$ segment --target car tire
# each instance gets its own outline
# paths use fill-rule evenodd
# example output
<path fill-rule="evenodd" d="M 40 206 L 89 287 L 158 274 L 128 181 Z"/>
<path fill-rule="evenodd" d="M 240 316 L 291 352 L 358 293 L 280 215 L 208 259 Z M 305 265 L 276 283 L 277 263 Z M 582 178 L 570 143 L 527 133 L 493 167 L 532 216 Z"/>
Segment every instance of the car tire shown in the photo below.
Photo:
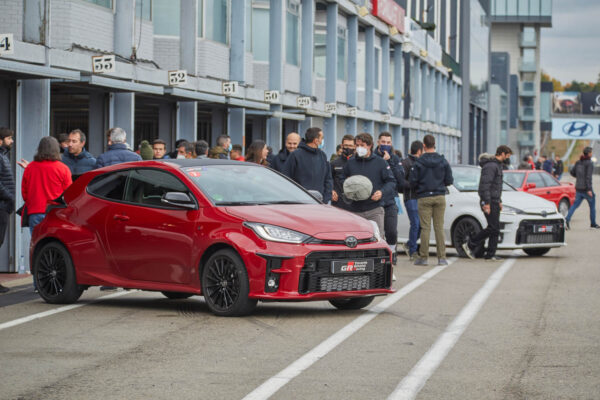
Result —
<path fill-rule="evenodd" d="M 203 268 L 201 276 L 202 290 L 207 305 L 211 312 L 219 316 L 241 316 L 250 314 L 255 308 L 257 303 L 257 299 L 249 299 L 249 285 L 247 272 L 245 266 L 240 257 L 236 252 L 230 249 L 223 249 L 216 252 L 208 259 Z"/>
<path fill-rule="evenodd" d="M 36 254 L 34 258 L 33 269 L 34 280 L 39 294 L 47 303 L 56 304 L 68 304 L 76 302 L 84 290 L 77 284 L 75 271 L 72 260 L 66 248 L 61 244 L 57 242 L 51 242 L 44 245 Z"/>
<path fill-rule="evenodd" d="M 482 229 L 481 226 L 477 220 L 471 217 L 464 217 L 457 222 L 453 228 L 451 233 L 452 237 L 452 241 L 457 252 L 460 257 L 467 257 L 467 256 L 462 248 L 462 244 L 466 242 L 471 237 L 477 234 Z M 473 250 L 473 255 L 478 258 L 482 257 L 484 253 L 484 245 L 483 243 Z"/>
<path fill-rule="evenodd" d="M 194 295 L 192 294 L 194 293 L 175 292 L 167 291 L 162 291 L 161 293 L 166 297 L 170 299 L 186 299 Z"/>
<path fill-rule="evenodd" d="M 527 249 L 523 249 L 523 250 L 527 255 L 532 256 L 542 256 L 549 252 L 550 250 L 550 248 L 529 248 Z"/>
<path fill-rule="evenodd" d="M 565 199 L 560 200 L 558 207 L 558 209 L 559 213 L 565 217 L 567 216 L 570 206 L 570 204 L 569 200 L 565 198 Z"/>
<path fill-rule="evenodd" d="M 330 304 L 338 309 L 343 310 L 354 310 L 361 309 L 369 305 L 373 300 L 375 296 L 366 296 L 364 297 L 360 297 L 340 299 L 333 299 L 329 300 Z"/>

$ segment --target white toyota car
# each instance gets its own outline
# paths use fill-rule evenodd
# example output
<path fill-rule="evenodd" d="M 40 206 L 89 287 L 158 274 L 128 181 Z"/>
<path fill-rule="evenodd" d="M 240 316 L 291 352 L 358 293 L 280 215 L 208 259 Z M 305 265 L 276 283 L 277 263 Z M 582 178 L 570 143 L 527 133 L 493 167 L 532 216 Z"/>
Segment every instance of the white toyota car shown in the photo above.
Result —
<path fill-rule="evenodd" d="M 503 209 L 500 216 L 500 234 L 498 246 L 499 250 L 521 249 L 530 256 L 540 256 L 545 254 L 552 248 L 565 246 L 565 219 L 557 210 L 555 204 L 540 197 L 523 192 L 517 191 L 511 186 L 505 183 L 503 188 L 502 199 Z M 466 256 L 461 246 L 468 238 L 488 225 L 479 204 L 478 187 L 481 168 L 473 166 L 455 165 L 452 169 L 454 180 L 454 184 L 448 187 L 444 225 L 446 245 L 454 247 L 460 256 Z M 410 225 L 404 204 L 400 201 L 402 208 L 398 220 L 398 243 L 404 243 L 408 241 Z M 483 255 L 483 245 L 473 253 L 479 257 Z M 430 243 L 435 244 L 434 232 L 432 227 Z"/>

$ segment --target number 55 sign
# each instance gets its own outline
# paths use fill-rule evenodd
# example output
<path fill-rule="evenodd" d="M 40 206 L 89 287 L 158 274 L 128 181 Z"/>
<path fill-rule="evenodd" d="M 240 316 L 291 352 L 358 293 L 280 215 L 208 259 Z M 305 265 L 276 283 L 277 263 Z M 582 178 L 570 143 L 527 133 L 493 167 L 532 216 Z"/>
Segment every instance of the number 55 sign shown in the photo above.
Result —
<path fill-rule="evenodd" d="M 106 55 L 102 56 L 92 56 L 92 67 L 93 73 L 102 73 L 115 72 L 115 66 L 116 64 L 115 59 L 115 55 Z"/>

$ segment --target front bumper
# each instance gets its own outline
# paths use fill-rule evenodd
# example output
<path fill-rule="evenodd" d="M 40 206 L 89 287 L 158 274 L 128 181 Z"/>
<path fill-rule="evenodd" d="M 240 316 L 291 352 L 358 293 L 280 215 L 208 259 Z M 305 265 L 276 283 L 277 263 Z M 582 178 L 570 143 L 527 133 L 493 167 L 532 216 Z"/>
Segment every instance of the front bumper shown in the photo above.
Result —
<path fill-rule="evenodd" d="M 513 249 L 540 248 L 552 248 L 565 246 L 565 221 L 563 216 L 557 213 L 545 216 L 529 214 L 506 214 L 502 213 L 500 220 L 500 236 L 498 245 L 498 249 L 508 250 Z"/>

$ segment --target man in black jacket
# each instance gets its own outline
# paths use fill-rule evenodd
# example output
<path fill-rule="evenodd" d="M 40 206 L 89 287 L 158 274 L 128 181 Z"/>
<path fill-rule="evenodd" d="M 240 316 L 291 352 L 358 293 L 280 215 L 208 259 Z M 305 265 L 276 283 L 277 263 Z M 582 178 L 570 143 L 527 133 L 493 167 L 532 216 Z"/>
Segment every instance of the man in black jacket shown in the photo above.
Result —
<path fill-rule="evenodd" d="M 9 216 L 14 211 L 15 203 L 15 184 L 9 158 L 9 153 L 13 143 L 14 132 L 7 128 L 0 128 L 0 246 L 3 244 L 7 227 L 9 223 Z M 10 290 L 0 284 L 0 293 L 4 293 Z"/>
<path fill-rule="evenodd" d="M 426 135 L 423 140 L 424 146 L 424 154 L 418 158 L 411 169 L 410 178 L 410 184 L 416 191 L 421 230 L 419 255 L 414 264 L 426 266 L 429 253 L 429 243 L 432 219 L 434 228 L 438 261 L 438 265 L 447 265 L 444 229 L 444 216 L 446 204 L 445 195 L 447 186 L 453 183 L 452 171 L 446 159 L 435 151 L 435 138 L 431 135 Z"/>
<path fill-rule="evenodd" d="M 394 264 L 396 257 L 397 234 L 398 212 L 398 206 L 395 200 L 399 198 L 398 193 L 402 191 L 404 187 L 404 172 L 402 162 L 399 156 L 395 154 L 392 144 L 392 135 L 388 132 L 384 131 L 379 135 L 375 154 L 385 160 L 390 168 L 396 181 L 396 188 L 383 199 L 384 215 L 384 223 L 385 239 L 393 254 Z"/>
<path fill-rule="evenodd" d="M 574 212 L 581 204 L 584 199 L 587 200 L 590 208 L 590 218 L 591 228 L 599 229 L 600 226 L 596 224 L 595 199 L 595 194 L 592 187 L 593 163 L 591 159 L 592 157 L 592 147 L 587 147 L 583 149 L 583 154 L 572 168 L 571 173 L 576 178 L 576 182 L 575 186 L 576 190 L 576 200 L 570 208 L 566 217 L 566 223 L 567 229 L 570 229 L 570 221 Z"/>
<path fill-rule="evenodd" d="M 495 255 L 497 247 L 500 230 L 500 212 L 502 209 L 502 203 L 501 199 L 503 183 L 503 164 L 506 159 L 510 158 L 512 151 L 508 146 L 502 145 L 497 148 L 495 156 L 485 153 L 479 157 L 480 165 L 482 167 L 478 191 L 480 199 L 480 204 L 488 225 L 473 237 L 461 245 L 466 255 L 470 258 L 475 258 L 473 252 L 478 247 L 483 245 L 484 241 L 489 238 L 487 248 L 484 255 L 485 260 L 496 261 L 501 259 Z"/>
<path fill-rule="evenodd" d="M 299 134 L 295 132 L 291 132 L 286 136 L 285 147 L 279 151 L 277 155 L 273 157 L 271 167 L 277 171 L 282 172 L 285 163 L 290 154 L 296 150 L 299 145 L 301 138 Z"/>
<path fill-rule="evenodd" d="M 323 133 L 321 128 L 313 127 L 307 130 L 305 134 L 305 141 L 300 143 L 297 149 L 290 154 L 281 172 L 308 190 L 315 190 L 321 193 L 324 203 L 328 203 L 332 200 L 333 182 L 330 166 L 326 155 L 321 149 L 323 146 Z"/>
<path fill-rule="evenodd" d="M 345 179 L 356 175 L 360 175 L 364 176 L 370 180 L 372 184 L 372 193 L 370 197 L 364 200 L 357 201 L 353 201 L 350 206 L 350 211 L 368 220 L 374 221 L 377 225 L 381 235 L 384 231 L 384 198 L 391 196 L 396 189 L 396 181 L 392 174 L 390 166 L 380 157 L 373 154 L 373 139 L 371 135 L 367 133 L 362 133 L 356 136 L 356 145 L 355 156 L 351 157 L 345 165 L 343 169 L 343 174 L 341 179 L 342 185 Z"/>
<path fill-rule="evenodd" d="M 407 243 L 403 243 L 404 250 L 412 262 L 416 258 L 418 246 L 417 242 L 419 238 L 420 230 L 420 225 L 417 200 L 415 189 L 410 186 L 409 181 L 409 175 L 412 168 L 417 159 L 423 154 L 423 143 L 418 140 L 411 142 L 410 153 L 403 161 L 404 174 L 405 182 L 403 190 L 405 208 L 410 222 L 409 239 Z"/>
<path fill-rule="evenodd" d="M 553 173 L 554 177 L 559 180 L 561 179 L 564 169 L 564 165 L 559 155 L 555 155 L 555 159 Z"/>
<path fill-rule="evenodd" d="M 342 153 L 338 158 L 330 162 L 334 187 L 332 195 L 332 205 L 349 211 L 351 207 L 351 201 L 343 197 L 343 184 L 342 186 L 343 169 L 348 160 L 354 155 L 356 145 L 355 144 L 355 139 L 353 135 L 348 134 L 343 136 L 341 145 Z"/>

